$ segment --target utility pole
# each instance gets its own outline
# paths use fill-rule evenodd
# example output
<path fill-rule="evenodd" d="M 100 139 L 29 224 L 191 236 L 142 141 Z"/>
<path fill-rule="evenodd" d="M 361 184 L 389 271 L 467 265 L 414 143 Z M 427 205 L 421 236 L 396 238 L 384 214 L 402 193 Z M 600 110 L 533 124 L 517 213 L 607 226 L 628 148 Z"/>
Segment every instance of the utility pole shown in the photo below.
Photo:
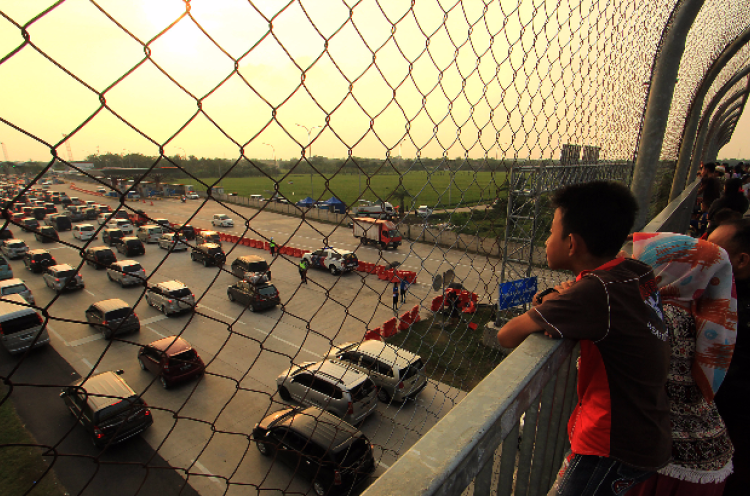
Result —
<path fill-rule="evenodd" d="M 305 129 L 308 135 L 308 150 L 309 160 L 313 159 L 312 158 L 312 151 L 311 134 L 313 130 L 318 128 L 322 128 L 324 126 L 314 126 L 310 128 L 297 123 L 295 125 L 304 129 Z M 312 166 L 310 170 L 311 190 L 311 198 L 315 199 L 314 194 L 313 181 Z"/>
<path fill-rule="evenodd" d="M 9 162 L 9 160 L 6 146 L 4 142 L 3 142 L 1 143 L 0 144 L 2 145 L 2 149 L 4 157 L 4 161 Z"/>
<path fill-rule="evenodd" d="M 278 170 L 276 155 L 274 146 L 270 144 L 266 143 L 261 143 L 264 145 L 269 146 L 272 148 L 272 152 L 274 164 L 274 165 Z"/>
<path fill-rule="evenodd" d="M 65 142 L 68 159 L 71 163 L 73 161 L 72 152 L 70 142 L 67 138 L 68 138 L 68 135 L 62 132 L 62 136 L 65 138 Z"/>

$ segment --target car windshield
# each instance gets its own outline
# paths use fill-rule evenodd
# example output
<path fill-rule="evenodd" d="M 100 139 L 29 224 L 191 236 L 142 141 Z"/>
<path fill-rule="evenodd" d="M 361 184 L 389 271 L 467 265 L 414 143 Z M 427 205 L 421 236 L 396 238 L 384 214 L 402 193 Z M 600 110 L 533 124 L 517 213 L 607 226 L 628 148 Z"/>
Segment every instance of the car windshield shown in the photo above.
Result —
<path fill-rule="evenodd" d="M 197 356 L 195 351 L 192 349 L 185 351 L 174 356 L 170 357 L 170 361 L 180 363 L 191 362 L 195 360 Z"/>
<path fill-rule="evenodd" d="M 169 292 L 169 296 L 175 298 L 182 298 L 187 297 L 192 295 L 192 294 L 188 288 L 180 288 Z"/>
<path fill-rule="evenodd" d="M 123 271 L 126 272 L 137 272 L 142 270 L 142 267 L 138 264 L 134 264 L 136 265 L 130 265 L 123 267 Z"/>
<path fill-rule="evenodd" d="M 219 214 L 221 215 L 217 215 L 217 219 L 219 219 L 223 220 L 228 218 L 229 217 L 225 214 Z"/>
<path fill-rule="evenodd" d="M 132 398 L 120 400 L 112 405 L 105 408 L 98 413 L 98 418 L 99 422 L 118 416 L 124 413 L 140 407 L 142 406 L 142 400 L 136 397 L 132 397 Z"/>
<path fill-rule="evenodd" d="M 269 285 L 258 288 L 259 295 L 260 294 L 266 296 L 275 296 L 277 292 L 276 287 L 272 285 Z"/>
<path fill-rule="evenodd" d="M 375 388 L 374 383 L 368 378 L 356 387 L 351 391 L 352 397 L 355 401 L 361 400 L 367 397 Z"/>
<path fill-rule="evenodd" d="M 390 230 L 389 232 L 388 230 L 388 235 L 390 238 L 399 237 L 401 236 L 401 233 L 397 230 Z"/>
<path fill-rule="evenodd" d="M 124 307 L 122 308 L 116 309 L 109 312 L 105 315 L 105 320 L 117 320 L 125 318 L 133 314 L 132 309 L 128 307 Z"/>
<path fill-rule="evenodd" d="M 11 243 L 7 245 L 11 248 L 21 248 L 25 246 L 26 245 L 22 242 L 14 242 L 16 243 Z"/>
<path fill-rule="evenodd" d="M 28 291 L 28 288 L 23 284 L 15 284 L 17 285 L 8 286 L 3 288 L 2 290 L 2 294 L 6 295 L 13 294 L 19 294 L 23 292 Z"/>
<path fill-rule="evenodd" d="M 93 226 L 82 226 L 78 229 L 81 231 L 93 231 L 95 230 Z"/>
<path fill-rule="evenodd" d="M 357 261 L 357 256 L 354 254 L 347 254 L 343 257 L 345 261 Z"/>
<path fill-rule="evenodd" d="M 59 278 L 74 276 L 78 273 L 76 271 L 71 269 L 72 270 L 64 270 L 56 272 L 54 275 Z"/>
<path fill-rule="evenodd" d="M 410 378 L 419 373 L 419 371 L 423 368 L 423 364 L 420 358 L 413 363 L 399 371 L 399 375 L 402 381 Z"/>
<path fill-rule="evenodd" d="M 126 243 L 126 245 L 133 247 L 134 246 L 140 246 L 141 244 L 139 240 L 128 240 Z"/>

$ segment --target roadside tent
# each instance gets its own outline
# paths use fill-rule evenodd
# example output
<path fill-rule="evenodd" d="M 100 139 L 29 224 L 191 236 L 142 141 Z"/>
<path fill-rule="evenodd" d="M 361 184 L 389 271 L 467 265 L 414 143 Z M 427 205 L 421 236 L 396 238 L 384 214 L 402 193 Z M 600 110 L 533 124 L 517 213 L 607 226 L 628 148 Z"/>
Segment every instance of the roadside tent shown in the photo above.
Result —
<path fill-rule="evenodd" d="M 314 199 L 310 197 L 306 197 L 306 198 L 297 202 L 296 201 L 296 206 L 304 208 L 311 208 L 315 205 L 315 201 Z"/>
<path fill-rule="evenodd" d="M 344 214 L 347 210 L 347 207 L 345 203 L 339 200 L 335 197 L 331 197 L 330 199 L 325 202 L 331 212 Z"/>

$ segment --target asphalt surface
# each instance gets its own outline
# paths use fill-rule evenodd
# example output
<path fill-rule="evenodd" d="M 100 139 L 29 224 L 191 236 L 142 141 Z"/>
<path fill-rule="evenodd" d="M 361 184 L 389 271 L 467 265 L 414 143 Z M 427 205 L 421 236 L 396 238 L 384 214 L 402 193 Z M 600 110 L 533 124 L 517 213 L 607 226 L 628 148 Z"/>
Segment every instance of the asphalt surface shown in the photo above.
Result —
<path fill-rule="evenodd" d="M 22 421 L 40 445 L 47 445 L 50 455 L 43 458 L 51 465 L 60 481 L 70 495 L 113 496 L 198 496 L 198 492 L 141 437 L 137 436 L 104 451 L 96 448 L 59 397 L 61 386 L 70 384 L 81 378 L 78 374 L 51 346 L 45 346 L 31 351 L 26 357 L 9 355 L 5 350 L 0 351 L 0 373 L 12 388 L 11 400 Z M 0 486 L 0 495 L 5 493 Z"/>

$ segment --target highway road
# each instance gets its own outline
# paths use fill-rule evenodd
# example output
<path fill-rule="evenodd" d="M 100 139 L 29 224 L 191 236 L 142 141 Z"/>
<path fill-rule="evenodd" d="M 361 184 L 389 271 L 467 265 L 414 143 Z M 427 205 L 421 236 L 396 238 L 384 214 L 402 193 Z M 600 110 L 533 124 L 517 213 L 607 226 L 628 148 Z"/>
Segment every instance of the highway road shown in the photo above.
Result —
<path fill-rule="evenodd" d="M 16 276 L 24 279 L 34 292 L 39 306 L 49 308 L 51 345 L 78 375 L 123 368 L 126 381 L 143 396 L 154 412 L 154 424 L 142 437 L 167 464 L 184 469 L 179 472 L 200 495 L 273 493 L 286 491 L 311 492 L 309 481 L 295 477 L 291 470 L 260 456 L 247 434 L 264 415 L 285 406 L 275 393 L 275 377 L 291 363 L 319 360 L 332 345 L 361 339 L 367 327 L 376 327 L 392 316 L 390 286 L 373 275 L 350 273 L 339 277 L 311 269 L 308 286 L 300 285 L 296 258 L 277 257 L 272 263 L 273 281 L 281 293 L 283 306 L 267 311 L 251 313 L 226 298 L 226 287 L 236 280 L 230 273 L 190 261 L 189 251 L 169 254 L 155 245 L 148 245 L 144 256 L 133 257 L 145 267 L 151 282 L 177 279 L 188 285 L 199 301 L 197 314 L 166 317 L 146 304 L 142 287 L 122 288 L 108 280 L 105 273 L 84 265 L 80 270 L 87 288 L 58 296 L 45 286 L 40 275 L 28 273 L 20 260 L 10 262 Z M 419 283 L 411 288 L 406 308 L 423 301 L 426 305 L 436 293 L 430 289 L 431 275 L 452 267 L 470 289 L 491 282 L 498 262 L 451 250 L 417 244 L 384 253 L 357 244 L 348 227 L 301 221 L 297 218 L 232 206 L 231 210 L 215 203 L 164 201 L 137 205 L 152 216 L 209 228 L 213 213 L 228 213 L 240 227 L 246 221 L 252 228 L 247 237 L 274 236 L 276 243 L 311 249 L 327 245 L 355 250 L 360 259 L 371 262 L 396 261 L 419 274 Z M 463 392 L 432 381 L 415 402 L 389 406 L 382 403 L 361 427 L 375 447 L 379 475 L 464 396 Z M 177 333 L 192 343 L 209 367 L 203 380 L 164 390 L 151 374 L 139 370 L 136 355 L 138 346 Z M 94 301 L 118 297 L 135 306 L 142 325 L 140 332 L 109 343 L 83 322 L 83 311 Z M 14 233 L 32 248 L 47 248 L 60 263 L 78 264 L 80 243 L 68 232 L 61 233 L 61 239 L 72 246 L 43 244 L 14 227 Z M 264 254 L 250 247 L 226 247 L 229 261 L 242 254 Z M 40 443 L 57 444 L 60 430 L 35 433 Z M 118 202 L 69 191 L 69 195 L 117 206 Z M 123 445 L 110 448 L 106 456 L 114 460 L 128 451 Z M 68 384 L 74 379 L 61 375 L 59 384 Z M 13 360 L 3 352 L 0 359 L 7 364 Z M 423 355 L 429 355 L 431 343 L 425 343 Z M 224 232 L 243 233 L 239 226 Z"/>

